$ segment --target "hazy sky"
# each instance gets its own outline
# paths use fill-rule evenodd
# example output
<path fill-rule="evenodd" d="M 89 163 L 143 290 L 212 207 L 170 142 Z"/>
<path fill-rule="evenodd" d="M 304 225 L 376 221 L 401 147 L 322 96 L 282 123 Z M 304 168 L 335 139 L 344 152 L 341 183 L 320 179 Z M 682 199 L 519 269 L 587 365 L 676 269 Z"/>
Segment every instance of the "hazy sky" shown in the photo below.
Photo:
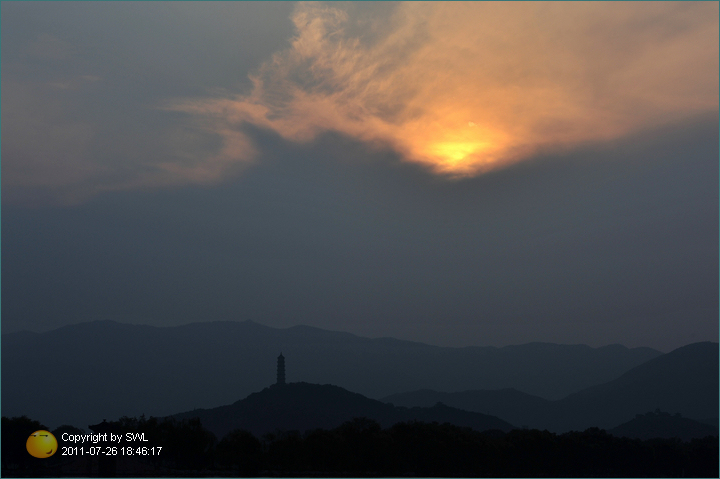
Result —
<path fill-rule="evenodd" d="M 250 319 L 276 327 L 304 324 L 374 337 L 389 336 L 448 346 L 518 344 L 532 341 L 647 346 L 666 351 L 694 341 L 718 340 L 718 2 L 423 2 L 419 3 L 1 2 L 2 169 L 2 331 L 54 329 L 66 324 L 99 319 L 167 326 L 197 321 Z"/>

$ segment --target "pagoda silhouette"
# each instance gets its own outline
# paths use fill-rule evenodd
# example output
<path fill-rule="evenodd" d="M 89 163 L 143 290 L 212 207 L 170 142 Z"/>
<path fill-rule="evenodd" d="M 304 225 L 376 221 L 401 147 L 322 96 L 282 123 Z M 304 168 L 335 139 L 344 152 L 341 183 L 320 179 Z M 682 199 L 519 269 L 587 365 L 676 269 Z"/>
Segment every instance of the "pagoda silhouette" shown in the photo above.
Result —
<path fill-rule="evenodd" d="M 276 385 L 281 386 L 285 385 L 285 359 L 281 352 L 277 359 L 277 378 Z"/>

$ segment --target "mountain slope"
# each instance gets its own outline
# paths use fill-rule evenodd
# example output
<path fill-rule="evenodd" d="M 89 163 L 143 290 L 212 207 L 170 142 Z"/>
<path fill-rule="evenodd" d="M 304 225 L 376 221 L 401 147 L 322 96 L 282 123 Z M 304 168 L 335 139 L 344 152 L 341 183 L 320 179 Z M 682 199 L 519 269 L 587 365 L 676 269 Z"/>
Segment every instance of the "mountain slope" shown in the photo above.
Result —
<path fill-rule="evenodd" d="M 634 368 L 612 381 L 583 390 L 556 401 L 550 401 L 511 389 L 496 391 L 477 390 L 451 393 L 424 390 L 386 396 L 383 401 L 405 406 L 424 406 L 440 401 L 454 407 L 496 416 L 515 424 L 558 432 L 573 430 L 583 430 L 590 427 L 611 428 L 630 420 L 637 414 L 659 409 L 698 420 L 715 416 L 719 406 L 719 376 L 718 343 L 703 342 L 684 346 Z"/>
<path fill-rule="evenodd" d="M 14 333 L 2 335 L 2 415 L 27 415 L 55 427 L 65 423 L 84 428 L 105 418 L 146 415 L 165 416 L 180 411 L 229 404 L 274 382 L 276 357 L 282 351 L 287 358 L 287 381 L 303 381 L 319 384 L 332 384 L 375 398 L 402 391 L 426 388 L 449 391 L 453 390 L 514 388 L 528 393 L 557 399 L 592 385 L 604 383 L 662 353 L 648 348 L 627 349 L 621 346 L 596 348 L 538 343 L 500 348 L 488 347 L 446 348 L 388 338 L 372 339 L 304 326 L 277 329 L 250 322 L 209 322 L 162 328 L 105 321 L 69 325 L 46 333 Z M 52 392 L 53 401 L 37 395 L 38 389 Z"/>
<path fill-rule="evenodd" d="M 645 440 L 655 438 L 678 438 L 685 441 L 718 435 L 718 426 L 705 424 L 700 422 L 667 413 L 658 412 L 643 414 L 639 414 L 633 419 L 607 431 L 614 436 L 634 438 Z"/>
<path fill-rule="evenodd" d="M 553 402 L 539 397 L 526 394 L 511 388 L 499 390 L 480 390 L 446 393 L 429 390 L 423 390 L 397 394 L 385 397 L 381 401 L 404 407 L 427 407 L 433 404 L 440 402 L 459 409 L 487 414 L 501 418 L 517 426 L 537 427 L 539 419 L 550 413 L 553 409 Z"/>
<path fill-rule="evenodd" d="M 685 417 L 702 419 L 716 415 L 720 402 L 718 391 L 720 368 L 718 343 L 702 342 L 685 346 L 635 367 L 615 380 L 574 393 L 558 402 L 555 417 L 559 428 L 580 430 L 591 427 L 611 428 L 631 419 L 637 414 L 658 409 L 672 413 L 680 413 Z"/>
<path fill-rule="evenodd" d="M 336 386 L 304 383 L 291 383 L 281 386 L 272 386 L 229 405 L 206 410 L 196 410 L 174 415 L 177 419 L 199 418 L 203 426 L 220 438 L 232 430 L 238 428 L 247 430 L 258 436 L 279 430 L 288 431 L 296 430 L 300 432 L 319 428 L 332 429 L 356 417 L 364 417 L 377 421 L 385 428 L 399 422 L 417 420 L 427 422 L 450 423 L 483 431 L 490 429 L 510 430 L 512 425 L 495 417 L 451 408 L 440 404 L 430 408 L 400 408 L 371 399 Z"/>

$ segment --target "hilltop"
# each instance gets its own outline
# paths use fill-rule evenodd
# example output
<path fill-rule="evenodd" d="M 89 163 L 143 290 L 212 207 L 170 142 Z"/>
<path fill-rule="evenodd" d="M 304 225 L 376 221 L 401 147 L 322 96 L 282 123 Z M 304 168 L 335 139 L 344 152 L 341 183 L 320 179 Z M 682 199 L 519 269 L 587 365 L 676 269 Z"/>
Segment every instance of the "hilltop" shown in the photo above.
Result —
<path fill-rule="evenodd" d="M 199 418 L 204 427 L 220 438 L 235 429 L 243 429 L 259 436 L 279 430 L 301 432 L 317 429 L 332 429 L 355 418 L 366 418 L 376 421 L 383 427 L 389 427 L 400 422 L 414 421 L 448 423 L 481 431 L 495 429 L 507 432 L 514 426 L 493 416 L 460 410 L 440 404 L 427 408 L 415 408 L 396 407 L 332 385 L 320 385 L 301 382 L 268 387 L 230 405 L 209 409 L 200 409 L 173 415 L 177 419 Z"/>
<path fill-rule="evenodd" d="M 556 401 L 551 401 L 512 389 L 492 391 L 478 390 L 451 393 L 423 390 L 387 396 L 382 401 L 405 406 L 425 406 L 440 401 L 458 408 L 495 415 L 516 425 L 561 432 L 572 430 L 584 430 L 591 427 L 609 429 L 631 420 L 638 414 L 659 409 L 700 421 L 708 418 L 717 417 L 720 384 L 719 379 L 718 343 L 702 342 L 682 347 L 633 368 L 614 380 L 585 389 Z"/>
<path fill-rule="evenodd" d="M 5 416 L 29 415 L 53 427 L 69 423 L 85 428 L 106 418 L 141 415 L 161 417 L 198 408 L 208 409 L 232 403 L 275 382 L 275 358 L 281 350 L 286 356 L 288 381 L 335 385 L 375 399 L 402 392 L 423 389 L 446 391 L 513 389 L 552 400 L 616 378 L 634 367 L 663 354 L 648 348 L 627 348 L 617 345 L 595 348 L 583 345 L 563 345 L 540 343 L 501 347 L 441 347 L 390 338 L 364 338 L 352 334 L 302 326 L 280 329 L 268 327 L 251 321 L 194 323 L 175 327 L 157 327 L 105 321 L 97 321 L 66 326 L 46 333 L 2 333 L 2 408 Z M 39 387 L 53 392 L 53 401 L 49 403 L 35 392 Z M 27 355 L 30 350 L 44 353 Z"/>

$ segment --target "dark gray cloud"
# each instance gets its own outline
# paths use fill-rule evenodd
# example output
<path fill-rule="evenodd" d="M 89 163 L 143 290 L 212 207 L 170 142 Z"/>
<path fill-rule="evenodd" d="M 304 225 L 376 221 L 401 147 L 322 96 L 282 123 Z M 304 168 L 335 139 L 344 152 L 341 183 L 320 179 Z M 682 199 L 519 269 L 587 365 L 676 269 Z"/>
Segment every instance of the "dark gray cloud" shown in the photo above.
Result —
<path fill-rule="evenodd" d="M 634 137 L 611 146 L 594 146 L 562 156 L 551 156 L 471 179 L 448 182 L 419 167 L 403 163 L 392 151 L 372 150 L 352 140 L 331 134 L 301 148 L 265 131 L 249 131 L 268 151 L 264 161 L 229 183 L 155 191 L 106 193 L 76 207 L 38 208 L 3 206 L 3 330 L 54 328 L 68 322 L 104 318 L 161 325 L 220 319 L 251 319 L 273 326 L 304 324 L 374 336 L 388 335 L 446 345 L 521 343 L 536 340 L 573 343 L 645 345 L 667 350 L 686 343 L 718 337 L 718 147 L 717 122 L 714 118 Z"/>
<path fill-rule="evenodd" d="M 226 99 L 253 91 L 248 76 L 291 43 L 293 5 L 284 3 L 2 2 L 2 331 L 44 330 L 79 321 L 106 319 L 161 325 L 221 319 L 251 319 L 273 326 L 304 324 L 374 336 L 392 336 L 446 345 L 499 345 L 538 341 L 645 346 L 666 350 L 694 341 L 718 339 L 718 124 L 716 111 L 608 142 L 587 143 L 473 177 L 449 179 L 405 158 L 384 142 L 364 143 L 352 128 L 344 135 L 320 128 L 305 142 L 296 142 L 270 121 L 268 127 L 167 110 L 177 99 Z M 376 22 L 379 13 L 390 19 L 394 4 L 341 4 L 353 20 L 344 32 L 374 51 L 389 36 L 393 21 Z M 239 161 L 230 154 L 253 149 L 254 161 Z M 428 38 L 408 34 L 413 52 Z M 675 5 L 673 9 L 697 20 L 695 9 Z"/>
<path fill-rule="evenodd" d="M 261 4 L 254 2 L 181 2 L 158 4 L 150 2 L 84 3 L 62 2 L 43 4 L 19 3 L 2 5 L 2 43 L 3 201 L 37 204 L 79 202 L 93 193 L 137 182 L 136 178 L 162 171 L 163 163 L 184 164 L 195 154 L 203 157 L 218 148 L 218 136 L 188 123 L 184 116 L 159 109 L 170 99 L 187 96 L 206 95 L 225 89 L 242 90 L 251 86 L 247 75 L 286 43 L 292 31 L 290 3 Z"/>

